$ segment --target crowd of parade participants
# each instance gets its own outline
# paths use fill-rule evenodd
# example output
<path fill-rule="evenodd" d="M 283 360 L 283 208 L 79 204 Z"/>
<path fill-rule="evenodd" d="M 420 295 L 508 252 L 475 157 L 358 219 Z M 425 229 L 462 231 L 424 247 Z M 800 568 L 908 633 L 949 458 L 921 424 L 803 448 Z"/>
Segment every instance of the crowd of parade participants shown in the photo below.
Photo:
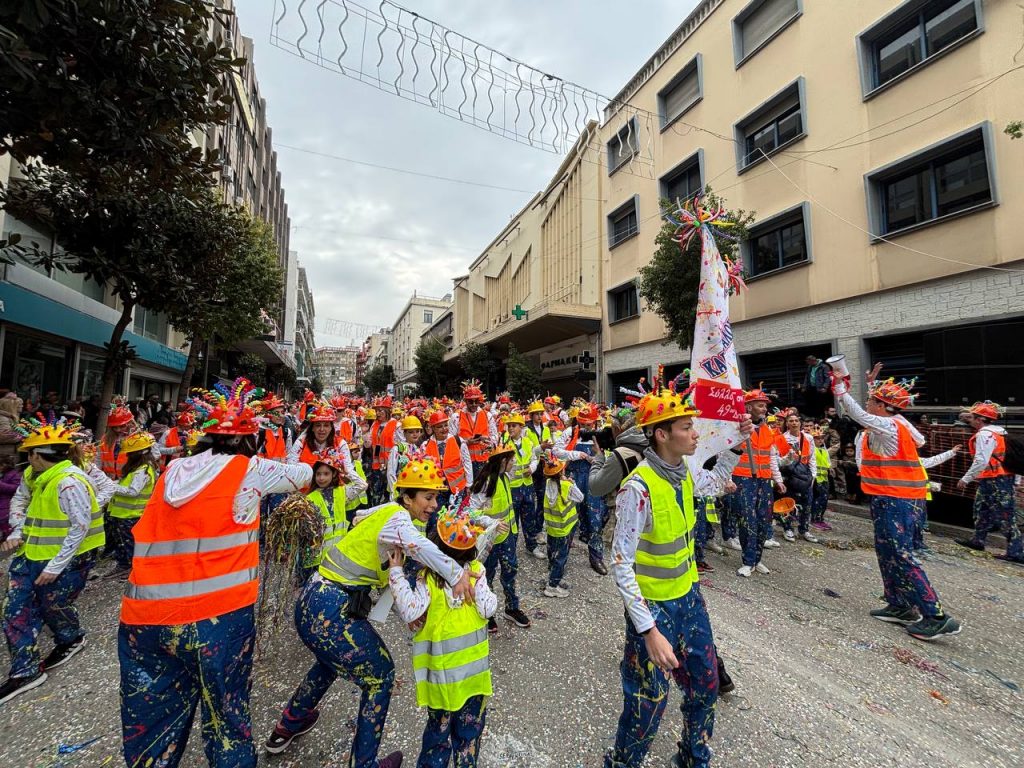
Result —
<path fill-rule="evenodd" d="M 305 494 L 324 520 L 323 545 L 299 558 L 294 626 L 312 657 L 263 747 L 276 755 L 318 725 L 320 702 L 339 676 L 361 691 L 348 765 L 361 768 L 401 766 L 402 752 L 379 755 L 398 666 L 412 666 L 417 704 L 427 711 L 417 766 L 475 766 L 492 694 L 488 641 L 502 621 L 528 631 L 532 621 L 520 605 L 519 556 L 547 562 L 544 597 L 570 606 L 574 591 L 566 577 L 571 548 L 583 549 L 596 577 L 611 576 L 625 606 L 625 642 L 621 664 L 622 712 L 605 767 L 641 766 L 657 732 L 672 679 L 681 688 L 684 723 L 673 766 L 709 766 L 717 697 L 735 687 L 719 656 L 700 585 L 707 550 L 740 552 L 739 578 L 770 575 L 767 551 L 826 531 L 829 490 L 843 461 L 856 461 L 861 491 L 869 500 L 885 602 L 871 617 L 904 626 L 911 637 L 928 642 L 961 632 L 917 558 L 930 488 L 926 471 L 961 448 L 922 459 L 923 437 L 901 413 L 913 402 L 912 383 L 881 379 L 875 366 L 863 408 L 849 393 L 849 378 L 831 377 L 837 408 L 860 426 L 850 456 L 842 456 L 825 423 L 772 407 L 772 397 L 760 388 L 749 389 L 737 444 L 698 466 L 694 456 L 699 441 L 691 395 L 679 382 L 654 381 L 617 407 L 547 396 L 520 403 L 504 393 L 489 402 L 477 381 L 465 382 L 459 400 L 309 395 L 291 405 L 240 380 L 233 386 L 197 392 L 178 407 L 174 426 L 156 438 L 122 405 L 111 406 L 102 436 L 53 414 L 20 421 L 18 457 L 3 464 L 0 491 L 10 510 L 0 551 L 11 558 L 2 622 L 11 660 L 0 703 L 38 687 L 84 648 L 88 637 L 75 602 L 92 579 L 124 579 L 118 636 L 123 754 L 127 765 L 166 768 L 180 764 L 198 704 L 206 759 L 217 768 L 256 766 L 250 699 L 262 528 L 291 494 Z M 974 536 L 961 544 L 983 550 L 989 532 L 1007 536 L 1006 561 L 1024 563 L 1024 548 L 1013 514 L 1013 474 L 1003 466 L 1007 439 L 998 405 L 985 401 L 965 410 L 960 419 L 976 431 L 968 447 L 974 459 L 960 487 L 977 481 Z M 394 658 L 370 617 L 390 604 L 412 634 L 412 658 Z M 607 552 L 605 528 L 614 517 L 614 532 Z"/>

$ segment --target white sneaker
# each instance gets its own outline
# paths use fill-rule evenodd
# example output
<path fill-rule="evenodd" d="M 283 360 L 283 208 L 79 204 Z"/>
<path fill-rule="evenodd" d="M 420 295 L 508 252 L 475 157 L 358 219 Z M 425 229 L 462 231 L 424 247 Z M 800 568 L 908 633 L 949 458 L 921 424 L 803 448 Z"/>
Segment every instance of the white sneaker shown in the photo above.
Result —
<path fill-rule="evenodd" d="M 559 586 L 552 587 L 549 585 L 544 588 L 543 594 L 547 597 L 552 598 L 568 598 L 570 593 L 566 590 Z"/>
<path fill-rule="evenodd" d="M 734 537 L 729 539 L 725 540 L 725 546 L 733 550 L 738 551 L 742 551 L 742 547 L 738 538 Z"/>
<path fill-rule="evenodd" d="M 709 550 L 717 554 L 723 554 L 724 551 L 722 545 L 713 540 L 709 540 L 706 545 Z"/>
<path fill-rule="evenodd" d="M 751 576 L 752 572 L 752 567 L 744 565 L 737 570 L 737 574 L 741 577 L 747 578 Z"/>
<path fill-rule="evenodd" d="M 762 562 L 758 562 L 754 567 L 754 568 L 758 573 L 766 575 L 771 573 L 769 569 Z"/>
<path fill-rule="evenodd" d="M 801 535 L 807 541 L 813 543 L 819 543 L 819 539 L 808 531 Z"/>
<path fill-rule="evenodd" d="M 543 546 L 537 546 L 530 552 L 534 557 L 538 559 L 546 559 L 547 555 L 546 551 Z"/>
<path fill-rule="evenodd" d="M 781 546 L 774 538 L 769 538 L 764 542 L 763 546 L 765 549 L 770 548 L 777 548 Z"/>
<path fill-rule="evenodd" d="M 784 537 L 787 542 L 794 542 L 796 537 L 792 530 L 785 530 L 784 533 Z"/>

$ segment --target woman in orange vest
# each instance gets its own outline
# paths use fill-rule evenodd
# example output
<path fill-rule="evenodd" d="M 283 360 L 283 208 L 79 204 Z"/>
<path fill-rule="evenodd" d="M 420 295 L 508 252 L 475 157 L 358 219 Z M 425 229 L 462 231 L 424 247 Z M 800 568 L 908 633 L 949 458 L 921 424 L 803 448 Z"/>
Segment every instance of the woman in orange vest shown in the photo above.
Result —
<path fill-rule="evenodd" d="M 133 530 L 135 541 L 133 563 L 126 594 L 122 601 L 118 645 L 124 757 L 128 766 L 176 767 L 183 758 L 197 704 L 202 700 L 202 733 L 207 760 L 215 767 L 254 768 L 257 763 L 251 731 L 250 694 L 255 627 L 254 610 L 258 589 L 260 498 L 268 493 L 293 492 L 310 484 L 313 469 L 303 463 L 291 465 L 255 457 L 258 422 L 250 401 L 254 389 L 242 379 L 233 386 L 191 399 L 206 433 L 203 452 L 174 461 L 157 482 L 149 504 Z"/>
<path fill-rule="evenodd" d="M 474 478 L 472 463 L 467 446 L 456 437 L 449 434 L 449 418 L 442 409 L 429 414 L 428 426 L 433 436 L 424 444 L 425 453 L 443 472 L 449 490 L 438 493 L 438 508 L 446 507 L 457 508 Z"/>
<path fill-rule="evenodd" d="M 258 404 L 254 404 L 264 416 L 258 435 L 258 455 L 267 459 L 284 462 L 293 443 L 294 436 L 286 425 L 286 418 L 285 413 L 286 403 L 277 394 L 269 394 L 264 396 Z"/>
<path fill-rule="evenodd" d="M 353 478 L 356 474 L 348 445 L 337 433 L 335 429 L 337 414 L 333 407 L 321 401 L 310 404 L 307 409 L 306 421 L 303 429 L 290 447 L 287 459 L 288 464 L 303 463 L 311 467 L 317 462 L 317 454 L 325 450 L 337 450 L 344 460 L 346 474 Z"/>
<path fill-rule="evenodd" d="M 870 496 L 871 515 L 874 522 L 875 548 L 883 583 L 886 606 L 870 612 L 872 617 L 885 622 L 905 625 L 910 636 L 927 641 L 961 632 L 960 624 L 945 612 L 920 563 L 913 553 L 913 537 L 918 517 L 919 504 L 927 497 L 927 476 L 918 454 L 919 445 L 910 427 L 900 414 L 903 409 L 913 404 L 913 380 L 900 382 L 877 380 L 882 365 L 877 363 L 868 375 L 868 398 L 866 410 L 861 408 L 849 393 L 849 378 L 833 374 L 833 389 L 837 402 L 850 417 L 864 427 L 867 435 L 862 444 L 861 465 L 861 483 L 863 491 Z"/>
<path fill-rule="evenodd" d="M 484 401 L 484 395 L 478 381 L 470 380 L 463 383 L 463 392 L 464 408 L 453 410 L 449 420 L 449 433 L 458 436 L 462 442 L 466 444 L 470 453 L 474 474 L 478 474 L 486 463 L 491 447 L 498 445 L 498 432 L 492 415 L 482 408 Z"/>
<path fill-rule="evenodd" d="M 120 480 L 121 472 L 126 460 L 126 456 L 120 452 L 120 442 L 122 438 L 135 431 L 136 425 L 134 417 L 129 409 L 122 405 L 115 405 L 108 416 L 106 433 L 99 444 L 97 452 L 101 470 L 114 481 Z"/>
<path fill-rule="evenodd" d="M 167 429 L 158 441 L 158 449 L 161 456 L 160 467 L 165 467 L 167 462 L 186 452 L 187 432 L 195 426 L 195 413 L 184 404 L 180 404 L 175 426 Z"/>
<path fill-rule="evenodd" d="M 810 509 L 813 487 L 817 471 L 817 462 L 814 439 L 812 435 L 802 430 L 802 423 L 799 413 L 794 410 L 785 416 L 785 430 L 781 436 L 786 446 L 785 453 L 780 449 L 781 456 L 789 456 L 790 481 L 787 485 L 787 495 L 795 500 L 797 507 L 794 515 L 789 515 L 783 519 L 784 538 L 792 543 L 796 537 L 793 531 L 793 517 L 797 518 L 799 535 L 810 543 L 817 543 L 819 539 L 809 532 Z M 801 465 L 804 469 L 796 471 L 796 465 Z M 800 487 L 802 481 L 806 481 L 806 487 Z"/>
<path fill-rule="evenodd" d="M 388 500 L 386 470 L 387 457 L 397 441 L 402 438 L 398 421 L 392 417 L 393 400 L 390 396 L 376 397 L 373 403 L 373 411 L 375 419 L 369 429 L 370 460 L 370 470 L 368 474 L 368 493 L 370 506 L 376 506 Z"/>

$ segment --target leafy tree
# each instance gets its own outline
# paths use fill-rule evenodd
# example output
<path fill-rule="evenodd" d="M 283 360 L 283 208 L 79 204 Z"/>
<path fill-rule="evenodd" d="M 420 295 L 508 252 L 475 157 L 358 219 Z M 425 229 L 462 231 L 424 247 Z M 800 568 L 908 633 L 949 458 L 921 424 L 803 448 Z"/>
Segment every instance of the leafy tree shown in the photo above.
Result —
<path fill-rule="evenodd" d="M 491 358 L 487 347 L 475 342 L 467 342 L 462 347 L 460 358 L 461 365 L 467 377 L 480 380 L 486 386 L 489 376 L 496 366 L 495 361 Z"/>
<path fill-rule="evenodd" d="M 1012 139 L 1020 139 L 1024 138 L 1024 121 L 1018 120 L 1009 122 L 1003 131 Z"/>
<path fill-rule="evenodd" d="M 265 387 L 267 383 L 267 365 L 259 355 L 254 353 L 243 353 L 239 357 L 235 366 L 235 375 L 244 377 L 257 387 Z"/>
<path fill-rule="evenodd" d="M 354 392 L 357 396 L 361 397 L 365 397 L 367 391 L 362 381 L 355 384 Z"/>
<path fill-rule="evenodd" d="M 513 344 L 509 344 L 506 371 L 506 381 L 507 387 L 513 398 L 520 402 L 524 402 L 538 392 L 540 385 L 540 370 L 525 356 L 520 353 Z"/>
<path fill-rule="evenodd" d="M 447 383 L 447 377 L 444 371 L 444 357 L 448 347 L 436 337 L 430 336 L 421 340 L 414 353 L 414 358 L 419 388 L 426 397 L 440 396 L 445 390 Z"/>
<path fill-rule="evenodd" d="M 373 393 L 382 393 L 386 391 L 389 384 L 394 383 L 394 374 L 392 366 L 385 364 L 378 364 L 368 369 L 365 373 L 363 381 L 367 391 Z"/>
<path fill-rule="evenodd" d="M 309 388 L 315 395 L 319 396 L 323 392 L 324 386 L 322 381 L 318 376 L 314 376 L 311 380 Z"/>
<path fill-rule="evenodd" d="M 675 227 L 666 221 L 655 239 L 656 249 L 649 264 L 639 269 L 638 294 L 666 324 L 670 341 L 675 342 L 683 351 L 692 347 L 701 263 L 701 245 L 699 237 L 694 237 L 684 251 L 677 240 Z M 727 230 L 730 236 L 743 240 L 747 235 L 747 228 L 754 219 L 754 215 L 743 210 L 727 211 L 724 218 L 736 224 Z M 738 243 L 715 231 L 714 238 L 722 256 L 737 258 Z M 708 207 L 717 207 L 721 201 L 707 188 L 705 200 Z M 662 212 L 669 212 L 675 209 L 675 204 L 667 200 L 661 200 Z"/>
<path fill-rule="evenodd" d="M 267 368 L 267 377 L 265 386 L 267 389 L 275 391 L 282 390 L 286 392 L 291 390 L 297 385 L 297 375 L 295 370 L 285 365 L 276 365 Z"/>

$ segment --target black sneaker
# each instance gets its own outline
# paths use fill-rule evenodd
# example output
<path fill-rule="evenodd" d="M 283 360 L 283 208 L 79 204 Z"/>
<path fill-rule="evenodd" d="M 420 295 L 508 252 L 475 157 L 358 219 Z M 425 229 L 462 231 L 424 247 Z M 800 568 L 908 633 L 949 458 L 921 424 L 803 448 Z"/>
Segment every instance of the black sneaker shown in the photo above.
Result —
<path fill-rule="evenodd" d="M 961 633 L 961 625 L 952 617 L 944 615 L 936 617 L 926 617 L 912 625 L 907 627 L 907 632 L 916 639 L 924 641 L 931 641 L 941 636 L 954 635 Z"/>
<path fill-rule="evenodd" d="M 41 685 L 46 681 L 48 675 L 44 672 L 40 672 L 32 676 L 10 678 L 2 685 L 0 685 L 0 704 Z"/>
<path fill-rule="evenodd" d="M 906 625 L 916 624 L 921 618 L 920 614 L 913 608 L 900 608 L 887 605 L 886 607 L 869 612 L 872 617 L 884 622 Z"/>
<path fill-rule="evenodd" d="M 1010 557 L 1004 554 L 1002 555 L 995 555 L 994 559 L 1002 561 L 1019 565 L 1024 565 L 1024 558 L 1020 559 Z"/>
<path fill-rule="evenodd" d="M 489 634 L 497 634 L 499 630 L 496 620 L 492 617 L 488 619 L 487 626 L 487 630 Z"/>
<path fill-rule="evenodd" d="M 985 547 L 971 539 L 955 539 L 954 541 L 961 546 L 977 551 L 984 551 Z"/>
<path fill-rule="evenodd" d="M 313 710 L 297 732 L 291 733 L 286 730 L 279 724 L 275 728 L 265 743 L 265 748 L 268 753 L 273 754 L 278 754 L 282 752 L 290 746 L 291 742 L 296 738 L 307 733 L 314 728 L 319 718 L 320 714 L 318 710 Z"/>
<path fill-rule="evenodd" d="M 598 575 L 604 576 L 608 574 L 608 571 L 606 566 L 602 559 L 591 557 L 590 560 L 590 566 Z"/>
<path fill-rule="evenodd" d="M 506 608 L 504 611 L 504 618 L 522 628 L 527 628 L 531 627 L 531 622 L 528 616 L 520 609 L 510 609 Z"/>
<path fill-rule="evenodd" d="M 64 664 L 72 658 L 77 653 L 84 648 L 86 641 L 84 635 L 71 643 L 55 646 L 43 662 L 42 669 L 48 671 L 56 668 Z"/>
<path fill-rule="evenodd" d="M 403 753 L 400 751 L 396 751 L 386 756 L 386 757 L 378 762 L 378 768 L 401 768 L 403 761 Z"/>
<path fill-rule="evenodd" d="M 721 657 L 717 657 L 718 677 L 719 682 L 718 693 L 720 695 L 733 692 L 736 686 L 726 669 Z"/>

